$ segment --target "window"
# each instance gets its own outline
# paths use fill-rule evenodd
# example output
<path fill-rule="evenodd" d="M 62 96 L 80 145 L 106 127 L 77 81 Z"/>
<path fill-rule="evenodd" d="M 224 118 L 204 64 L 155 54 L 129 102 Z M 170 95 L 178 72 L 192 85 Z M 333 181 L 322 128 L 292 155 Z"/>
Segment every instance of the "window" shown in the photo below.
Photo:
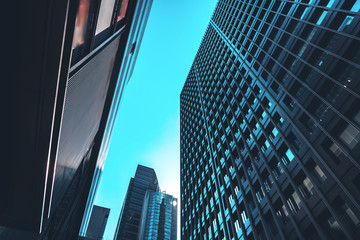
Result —
<path fill-rule="evenodd" d="M 322 120 L 326 115 L 327 112 L 329 108 L 325 103 L 321 102 L 316 110 L 315 114 L 319 119 L 321 122 Z"/>
<path fill-rule="evenodd" d="M 296 213 L 298 209 L 297 204 L 294 204 L 294 200 L 293 198 L 289 198 L 288 200 L 287 198 L 287 203 L 290 209 L 293 213 L 294 214 Z"/>
<path fill-rule="evenodd" d="M 360 222 L 359 220 L 354 213 L 345 202 L 344 206 L 343 204 L 342 207 L 345 212 L 349 218 L 355 226 L 358 226 Z"/>
<path fill-rule="evenodd" d="M 351 24 L 351 23 L 354 18 L 353 16 L 347 16 L 343 22 L 338 29 L 338 31 L 343 31 L 345 27 L 346 27 Z"/>
<path fill-rule="evenodd" d="M 335 1 L 336 0 L 330 0 L 326 7 L 331 8 L 332 6 Z"/>
<path fill-rule="evenodd" d="M 244 211 L 242 211 L 241 215 L 243 223 L 245 223 L 246 222 L 248 218 L 247 219 L 246 212 Z"/>
<path fill-rule="evenodd" d="M 335 159 L 336 158 L 331 158 L 336 162 L 334 163 L 339 164 L 340 162 L 338 158 L 342 157 L 340 156 L 343 155 L 343 154 L 340 148 L 334 143 L 330 146 L 331 153 L 332 152 L 337 158 Z"/>
<path fill-rule="evenodd" d="M 92 0 L 79 0 L 78 10 L 75 23 L 72 47 L 72 54 L 71 64 L 72 66 L 92 50 L 90 48 L 92 43 L 92 36 L 94 28 L 94 16 L 96 13 L 96 1 Z"/>
<path fill-rule="evenodd" d="M 320 181 L 320 182 L 324 182 L 327 178 L 323 171 L 321 169 L 317 164 L 314 168 L 314 172 L 315 172 L 317 176 Z"/>
<path fill-rule="evenodd" d="M 289 214 L 285 206 L 286 205 L 282 205 L 282 209 L 286 217 L 289 215 Z"/>
<path fill-rule="evenodd" d="M 357 0 L 354 4 L 352 8 L 349 10 L 353 12 L 358 12 L 360 9 L 360 0 Z"/>
<path fill-rule="evenodd" d="M 73 49 L 80 45 L 85 44 L 84 43 L 86 39 L 86 35 L 87 31 L 86 30 L 88 25 L 88 21 L 90 5 L 90 0 L 79 0 L 79 6 L 77 15 L 75 25 L 73 40 L 72 47 Z"/>
<path fill-rule="evenodd" d="M 306 188 L 311 195 L 313 195 L 314 191 L 314 187 L 312 183 L 308 177 L 306 177 L 303 181 L 303 183 Z"/>
<path fill-rule="evenodd" d="M 117 15 L 114 11 L 118 11 L 119 7 L 117 5 L 122 4 L 118 14 L 126 14 L 128 0 L 102 0 L 99 6 L 98 1 L 94 0 L 79 0 L 79 5 L 75 23 L 74 33 L 72 47 L 73 51 L 72 54 L 71 65 L 73 65 L 86 55 L 93 50 L 93 48 L 98 46 L 110 36 L 114 31 L 115 23 L 115 19 Z M 98 18 L 95 17 L 98 12 Z M 96 35 L 94 39 L 93 37 L 94 33 Z"/>
<path fill-rule="evenodd" d="M 119 13 L 117 18 L 117 22 L 125 18 L 128 5 L 129 0 L 123 0 L 121 4 L 121 9 L 120 7 Z"/>
<path fill-rule="evenodd" d="M 327 221 L 331 229 L 337 230 L 341 230 L 341 228 L 339 224 L 334 218 L 332 215 L 328 220 L 329 221 Z"/>
<path fill-rule="evenodd" d="M 239 222 L 240 221 L 236 220 L 234 226 L 235 224 L 235 229 L 237 233 L 237 234 L 239 238 L 242 234 L 241 228 L 240 227 Z"/>
<path fill-rule="evenodd" d="M 286 155 L 290 162 L 294 159 L 294 156 L 291 150 L 289 148 L 286 152 Z"/>
<path fill-rule="evenodd" d="M 294 191 L 292 195 L 293 198 L 296 204 L 298 209 L 301 207 L 301 201 L 297 193 Z"/>
<path fill-rule="evenodd" d="M 339 136 L 340 140 L 350 148 L 351 150 L 355 148 L 355 146 L 357 146 L 360 140 L 360 132 L 354 127 L 350 125 L 348 125 L 345 129 Z"/>
<path fill-rule="evenodd" d="M 309 133 L 311 135 L 314 130 L 315 130 L 317 126 L 316 126 L 314 121 L 311 119 L 310 118 L 306 113 L 303 113 L 301 117 L 299 119 L 300 121 Z"/>
<path fill-rule="evenodd" d="M 104 30 L 109 27 L 111 23 L 111 19 L 114 7 L 115 0 L 102 0 L 101 3 L 98 19 L 96 27 L 95 35 L 96 35 Z"/>
<path fill-rule="evenodd" d="M 293 110 L 295 106 L 295 104 L 292 98 L 290 98 L 287 94 L 283 100 L 284 104 L 288 107 L 289 110 Z"/>
<path fill-rule="evenodd" d="M 320 16 L 316 24 L 318 25 L 322 25 L 321 24 L 323 21 L 328 11 L 323 11 L 322 15 Z"/>
<path fill-rule="evenodd" d="M 235 191 L 236 196 L 237 195 L 239 191 L 238 186 L 236 186 L 234 191 Z"/>
<path fill-rule="evenodd" d="M 272 133 L 274 136 L 275 138 L 277 136 L 278 132 L 278 131 L 275 127 L 272 132 Z"/>

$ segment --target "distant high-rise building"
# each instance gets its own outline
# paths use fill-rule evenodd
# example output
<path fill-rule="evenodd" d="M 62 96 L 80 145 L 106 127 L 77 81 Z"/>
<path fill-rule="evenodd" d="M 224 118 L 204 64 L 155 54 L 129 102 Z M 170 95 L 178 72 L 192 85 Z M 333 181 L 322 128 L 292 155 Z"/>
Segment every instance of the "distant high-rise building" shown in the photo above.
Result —
<path fill-rule="evenodd" d="M 181 239 L 198 239 L 358 239 L 360 235 L 360 36 L 360 0 L 313 0 L 299 1 L 263 0 L 241 1 L 219 0 L 185 83 L 180 97 L 181 155 Z"/>
<path fill-rule="evenodd" d="M 138 240 L 177 240 L 177 199 L 172 196 L 162 192 L 151 191 L 147 191 L 144 200 L 141 217 L 139 231 Z"/>
<path fill-rule="evenodd" d="M 129 185 L 121 211 L 119 218 L 114 240 L 133 240 L 138 238 L 139 224 L 145 195 L 148 190 L 157 191 L 159 190 L 158 180 L 154 169 L 143 166 L 138 164 L 134 178 L 131 178 Z"/>
<path fill-rule="evenodd" d="M 94 205 L 92 209 L 92 211 L 89 223 L 86 232 L 87 233 L 83 236 L 86 238 L 81 238 L 79 239 L 94 240 L 102 240 L 108 219 L 110 211 L 110 209 Z"/>
<path fill-rule="evenodd" d="M 16 9 L 18 17 L 9 17 L 7 27 L 16 31 L 8 32 L 6 48 L 11 50 L 1 57 L 5 63 L 3 89 L 8 89 L 2 113 L 6 128 L 2 135 L 6 142 L 2 149 L 0 176 L 0 239 L 13 240 L 20 240 L 50 239 L 55 240 L 74 239 L 78 238 L 80 226 L 87 226 L 97 187 L 105 161 L 115 118 L 122 93 L 132 73 L 150 9 L 152 1 L 140 0 L 42 0 L 35 2 L 21 0 L 10 2 L 13 6 L 2 9 Z"/>

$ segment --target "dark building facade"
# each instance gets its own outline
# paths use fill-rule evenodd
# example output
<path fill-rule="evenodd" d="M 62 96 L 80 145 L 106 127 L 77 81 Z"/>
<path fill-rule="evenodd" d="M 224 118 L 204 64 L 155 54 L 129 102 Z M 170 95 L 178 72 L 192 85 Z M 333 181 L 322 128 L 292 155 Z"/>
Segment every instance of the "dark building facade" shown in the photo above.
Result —
<path fill-rule="evenodd" d="M 360 235 L 360 71 L 360 0 L 307 0 L 301 1 L 259 0 L 243 1 L 219 0 L 187 78 L 180 97 L 181 155 L 181 239 L 357 239 Z"/>
<path fill-rule="evenodd" d="M 144 200 L 140 222 L 138 240 L 152 240 L 156 239 L 161 240 L 177 240 L 177 199 L 170 195 L 163 192 L 147 191 Z"/>
<path fill-rule="evenodd" d="M 0 203 L 0 239 L 77 239 L 84 212 L 90 211 L 106 156 L 113 124 L 122 92 L 131 75 L 152 1 L 130 0 L 56 0 L 31 2 L 22 0 L 11 3 L 11 9 L 16 9 L 21 18 L 13 19 L 8 24 L 13 31 L 9 32 L 7 48 L 12 49 L 9 57 L 7 52 L 1 57 L 7 60 L 7 69 L 3 72 L 7 78 L 4 88 L 9 89 L 3 113 L 7 122 L 3 137 L 8 139 L 1 162 L 0 177 L 1 194 Z"/>
<path fill-rule="evenodd" d="M 93 205 L 95 200 L 97 188 L 99 186 L 100 178 L 101 180 L 102 168 L 96 168 L 95 169 L 95 170 L 92 181 L 89 194 L 84 212 L 82 221 L 79 232 L 79 236 L 85 237 L 86 233 L 90 219 L 92 210 L 93 210 L 94 205 Z"/>
<path fill-rule="evenodd" d="M 136 171 L 135 175 L 130 181 L 122 208 L 120 214 L 114 238 L 114 240 L 127 240 L 125 239 L 133 240 L 138 238 L 139 227 L 140 225 L 140 221 L 145 195 L 148 190 L 157 191 L 159 190 L 158 180 L 154 169 L 140 165 L 138 165 Z"/>
<path fill-rule="evenodd" d="M 92 209 L 92 211 L 89 223 L 86 232 L 85 236 L 84 234 L 85 239 L 102 240 L 110 212 L 110 209 L 94 205 Z"/>
<path fill-rule="evenodd" d="M 118 82 L 116 86 L 113 99 L 111 104 L 109 117 L 108 117 L 102 140 L 102 143 L 99 152 L 98 159 L 90 190 L 89 196 L 86 205 L 85 211 L 80 230 L 80 233 L 86 229 L 90 219 L 90 215 L 101 176 L 105 162 L 116 117 L 121 97 L 124 90 L 132 75 L 141 43 L 152 4 L 152 0 L 137 0 L 134 17 L 133 17 L 128 39 L 125 48 L 125 53 L 123 57 L 122 64 L 119 73 Z M 128 1 L 125 1 L 121 4 L 128 4 Z M 123 12 L 124 17 L 127 15 Z"/>

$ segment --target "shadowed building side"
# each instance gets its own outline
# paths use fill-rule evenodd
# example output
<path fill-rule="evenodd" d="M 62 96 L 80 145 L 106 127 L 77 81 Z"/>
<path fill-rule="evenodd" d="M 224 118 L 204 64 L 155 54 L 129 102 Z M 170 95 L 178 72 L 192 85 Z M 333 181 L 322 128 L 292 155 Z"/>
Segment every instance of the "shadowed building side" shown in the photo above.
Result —
<path fill-rule="evenodd" d="M 11 152 L 11 156 L 2 158 L 1 178 L 0 185 L 3 192 L 0 202 L 0 239 L 77 239 L 83 215 L 89 217 L 97 186 L 105 160 L 115 116 L 124 86 L 129 81 L 149 13 L 152 1 L 130 0 L 54 0 L 33 2 L 17 0 L 17 12 L 26 20 L 26 24 L 21 20 L 9 23 L 15 32 L 9 35 L 10 41 L 9 45 L 13 50 L 7 71 L 11 72 L 11 78 L 7 81 L 12 83 L 11 94 L 6 101 L 12 106 L 3 113 L 11 119 L 4 136 L 9 140 L 10 146 L 5 152 Z"/>

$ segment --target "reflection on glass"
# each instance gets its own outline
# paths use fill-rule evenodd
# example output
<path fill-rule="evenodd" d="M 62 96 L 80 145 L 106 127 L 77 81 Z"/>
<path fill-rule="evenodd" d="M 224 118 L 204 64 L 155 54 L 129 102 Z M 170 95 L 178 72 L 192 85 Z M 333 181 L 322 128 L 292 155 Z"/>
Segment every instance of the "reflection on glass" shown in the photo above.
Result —
<path fill-rule="evenodd" d="M 330 0 L 326 7 L 331 8 L 332 6 L 335 1 L 336 0 Z"/>
<path fill-rule="evenodd" d="M 128 1 L 130 0 L 123 0 L 121 4 L 121 6 L 117 20 L 118 21 L 119 21 L 125 17 L 128 5 Z"/>
<path fill-rule="evenodd" d="M 79 5 L 74 32 L 74 34 L 72 46 L 73 49 L 80 45 L 84 43 L 85 39 L 86 30 L 88 19 L 90 3 L 90 0 L 79 0 Z"/>
<path fill-rule="evenodd" d="M 115 0 L 102 0 L 101 3 L 98 20 L 96 27 L 96 30 L 95 35 L 96 35 L 104 30 L 109 27 L 111 23 L 111 19 L 114 7 L 114 4 Z"/>
<path fill-rule="evenodd" d="M 320 16 L 316 24 L 319 25 L 322 23 L 328 11 L 323 11 L 322 15 Z"/>
<path fill-rule="evenodd" d="M 357 0 L 355 4 L 353 6 L 350 11 L 354 12 L 358 12 L 360 9 L 360 0 Z"/>
<path fill-rule="evenodd" d="M 347 16 L 339 28 L 338 31 L 343 31 L 346 26 L 350 25 L 354 18 L 354 16 Z"/>

